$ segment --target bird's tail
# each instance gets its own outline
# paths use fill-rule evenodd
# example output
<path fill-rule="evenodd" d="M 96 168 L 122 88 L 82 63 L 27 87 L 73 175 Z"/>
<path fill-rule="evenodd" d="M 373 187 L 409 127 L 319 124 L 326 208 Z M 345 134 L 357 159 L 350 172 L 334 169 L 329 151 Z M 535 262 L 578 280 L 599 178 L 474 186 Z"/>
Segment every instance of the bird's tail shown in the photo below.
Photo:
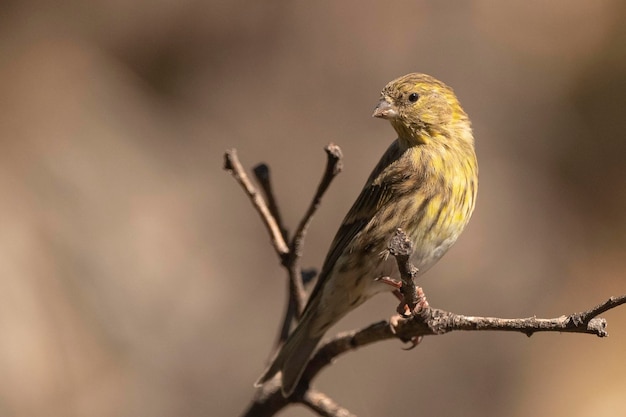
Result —
<path fill-rule="evenodd" d="M 282 371 L 282 392 L 285 397 L 289 396 L 294 390 L 299 381 L 311 355 L 316 347 L 323 334 L 311 336 L 311 325 L 313 321 L 314 314 L 306 314 L 293 332 L 288 338 L 271 364 L 254 385 L 259 386 L 271 378 L 278 372 Z"/>

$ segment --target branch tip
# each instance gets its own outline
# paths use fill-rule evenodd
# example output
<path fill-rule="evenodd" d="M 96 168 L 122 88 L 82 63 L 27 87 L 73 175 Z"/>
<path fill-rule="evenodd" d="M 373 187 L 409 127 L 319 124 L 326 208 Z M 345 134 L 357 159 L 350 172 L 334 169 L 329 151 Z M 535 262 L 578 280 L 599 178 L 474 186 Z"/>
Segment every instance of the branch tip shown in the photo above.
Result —
<path fill-rule="evenodd" d="M 236 149 L 232 148 L 227 150 L 226 149 L 224 156 L 224 162 L 223 169 L 227 171 L 232 172 L 234 169 L 232 158 L 237 158 Z"/>
<path fill-rule="evenodd" d="M 391 238 L 388 245 L 388 250 L 392 256 L 397 257 L 407 258 L 411 256 L 413 252 L 413 245 L 411 241 L 406 234 L 401 228 L 397 228 Z"/>
<path fill-rule="evenodd" d="M 335 176 L 341 172 L 343 168 L 343 162 L 342 164 L 343 155 L 340 147 L 337 145 L 331 142 L 324 149 L 328 156 L 329 166 L 331 166 L 332 175 Z"/>

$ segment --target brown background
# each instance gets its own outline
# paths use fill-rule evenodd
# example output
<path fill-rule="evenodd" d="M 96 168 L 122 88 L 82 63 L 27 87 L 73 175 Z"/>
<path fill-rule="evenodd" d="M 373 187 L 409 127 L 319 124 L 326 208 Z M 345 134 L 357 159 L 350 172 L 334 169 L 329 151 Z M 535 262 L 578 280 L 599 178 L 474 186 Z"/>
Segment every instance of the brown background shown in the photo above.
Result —
<path fill-rule="evenodd" d="M 284 277 L 256 214 L 234 181 L 221 170 L 223 150 L 235 146 L 247 168 L 263 160 L 271 165 L 286 222 L 293 228 L 307 206 L 325 163 L 322 147 L 333 140 L 345 151 L 345 170 L 329 191 L 308 235 L 304 264 L 318 267 L 337 227 L 371 169 L 394 136 L 390 125 L 370 117 L 381 88 L 391 79 L 411 71 L 428 72 L 453 86 L 473 121 L 481 170 L 479 198 L 474 218 L 457 245 L 421 282 L 434 306 L 465 314 L 504 316 L 554 316 L 581 310 L 626 290 L 626 7 L 620 1 L 412 2 L 303 2 L 103 0 L 47 2 L 39 1 L 3 2 L 0 12 L 0 414 L 8 416 L 226 416 L 239 414 L 253 393 L 252 383 L 264 367 L 283 307 Z M 626 408 L 626 308 L 608 312 L 610 339 L 579 335 L 454 334 L 428 339 L 408 354 L 397 340 L 378 344 L 341 358 L 315 384 L 352 411 L 362 416 L 617 416 Z M 397 304 L 391 296 L 379 296 L 343 320 L 336 329 L 355 328 L 391 315 Z M 309 415 L 303 408 L 291 408 L 285 415 Z"/>

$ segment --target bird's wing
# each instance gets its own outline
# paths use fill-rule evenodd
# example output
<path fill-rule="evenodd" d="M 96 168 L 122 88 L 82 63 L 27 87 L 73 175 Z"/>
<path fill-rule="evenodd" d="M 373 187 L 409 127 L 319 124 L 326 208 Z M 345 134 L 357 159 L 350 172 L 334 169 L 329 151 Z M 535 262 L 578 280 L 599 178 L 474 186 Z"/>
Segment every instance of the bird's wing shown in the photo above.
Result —
<path fill-rule="evenodd" d="M 392 188 L 390 183 L 386 181 L 377 181 L 381 173 L 402 156 L 404 149 L 401 148 L 399 143 L 396 139 L 389 147 L 370 175 L 363 189 L 344 219 L 332 243 L 323 265 L 321 272 L 304 311 L 305 313 L 314 302 L 323 287 L 339 257 L 343 254 L 354 239 L 373 218 L 378 211 L 388 202 L 392 195 Z"/>

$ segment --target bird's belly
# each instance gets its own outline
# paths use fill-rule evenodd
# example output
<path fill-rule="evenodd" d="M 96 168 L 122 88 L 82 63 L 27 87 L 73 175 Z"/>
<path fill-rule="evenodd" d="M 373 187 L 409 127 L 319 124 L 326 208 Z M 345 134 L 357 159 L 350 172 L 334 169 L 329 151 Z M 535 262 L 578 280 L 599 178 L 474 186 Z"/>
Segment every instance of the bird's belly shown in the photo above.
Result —
<path fill-rule="evenodd" d="M 418 268 L 419 271 L 418 276 L 424 273 L 438 261 L 456 241 L 456 237 L 451 237 L 428 249 L 420 251 L 415 251 L 411 257 L 411 263 Z"/>

